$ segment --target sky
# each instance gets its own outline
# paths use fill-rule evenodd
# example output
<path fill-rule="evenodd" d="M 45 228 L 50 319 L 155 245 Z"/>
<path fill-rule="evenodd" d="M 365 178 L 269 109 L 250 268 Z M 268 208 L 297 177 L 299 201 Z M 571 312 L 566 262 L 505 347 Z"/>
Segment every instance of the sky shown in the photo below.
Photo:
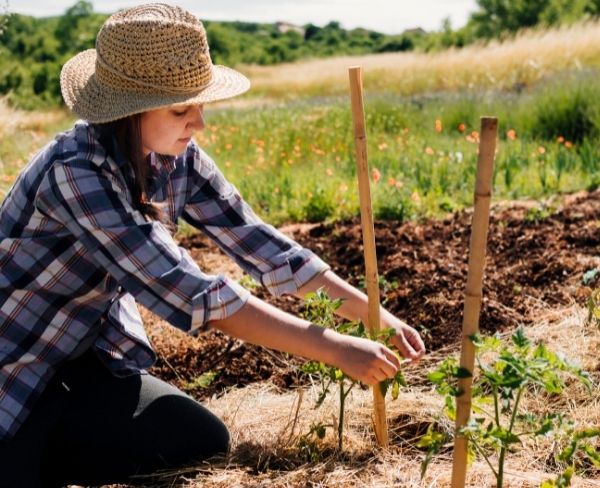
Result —
<path fill-rule="evenodd" d="M 362 27 L 388 34 L 398 34 L 407 29 L 420 27 L 426 30 L 439 30 L 445 18 L 450 18 L 452 26 L 456 28 L 463 26 L 466 22 L 470 13 L 476 10 L 476 0 L 211 0 L 179 0 L 175 2 L 162 0 L 166 3 L 174 3 L 192 12 L 201 19 L 210 20 L 261 22 L 270 23 L 280 21 L 284 21 L 299 25 L 310 23 L 321 26 L 333 20 L 340 22 L 342 27 L 347 29 Z M 8 11 L 37 16 L 47 16 L 60 15 L 77 0 L 55 0 L 51 1 L 29 0 L 0 0 L 0 8 L 8 4 Z M 92 0 L 96 12 L 111 13 L 123 8 L 141 4 L 152 0 Z"/>

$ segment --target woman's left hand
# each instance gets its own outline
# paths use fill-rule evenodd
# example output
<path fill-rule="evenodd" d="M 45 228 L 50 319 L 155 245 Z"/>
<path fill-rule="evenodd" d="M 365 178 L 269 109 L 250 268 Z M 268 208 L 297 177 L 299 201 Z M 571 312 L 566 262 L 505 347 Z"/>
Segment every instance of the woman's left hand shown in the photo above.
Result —
<path fill-rule="evenodd" d="M 416 362 L 424 356 L 425 352 L 425 345 L 418 332 L 407 324 L 383 309 L 381 320 L 382 324 L 382 328 L 392 328 L 397 332 L 391 339 L 391 343 L 397 348 L 403 357 L 412 361 Z"/>

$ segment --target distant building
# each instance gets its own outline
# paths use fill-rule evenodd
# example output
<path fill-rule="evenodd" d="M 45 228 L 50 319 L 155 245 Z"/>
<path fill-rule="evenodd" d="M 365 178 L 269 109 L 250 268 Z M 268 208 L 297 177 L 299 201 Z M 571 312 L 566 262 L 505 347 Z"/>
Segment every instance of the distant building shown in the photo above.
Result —
<path fill-rule="evenodd" d="M 302 27 L 298 26 L 285 22 L 276 22 L 275 25 L 278 31 L 279 32 L 283 34 L 288 33 L 286 32 L 292 31 L 297 32 L 300 36 L 304 37 L 305 33 L 305 29 Z"/>

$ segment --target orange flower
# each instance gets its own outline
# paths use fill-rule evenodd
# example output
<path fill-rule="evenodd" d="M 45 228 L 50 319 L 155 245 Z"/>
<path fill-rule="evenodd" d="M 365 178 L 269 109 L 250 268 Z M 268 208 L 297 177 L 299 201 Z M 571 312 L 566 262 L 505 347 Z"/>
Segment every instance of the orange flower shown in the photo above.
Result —
<path fill-rule="evenodd" d="M 434 150 L 430 147 L 426 147 L 425 152 L 425 153 L 429 155 L 433 155 L 434 154 Z"/>
<path fill-rule="evenodd" d="M 371 177 L 373 181 L 373 183 L 377 183 L 381 178 L 381 174 L 379 170 L 377 168 L 373 168 L 371 171 Z"/>
<path fill-rule="evenodd" d="M 391 186 L 395 186 L 396 181 L 395 178 L 391 177 L 389 177 L 387 181 L 388 185 Z"/>
<path fill-rule="evenodd" d="M 464 123 L 460 123 L 462 124 L 459 124 L 457 128 L 459 132 L 463 133 L 466 129 L 466 127 Z"/>
<path fill-rule="evenodd" d="M 231 143 L 227 143 L 225 146 L 226 151 L 227 150 L 231 150 L 232 149 L 232 145 Z"/>
<path fill-rule="evenodd" d="M 562 143 L 566 140 L 565 139 L 563 136 L 559 136 L 557 139 L 557 143 L 561 144 Z"/>
<path fill-rule="evenodd" d="M 537 149 L 538 153 L 541 154 L 545 154 L 546 150 L 545 147 L 541 146 L 540 145 Z"/>
<path fill-rule="evenodd" d="M 380 144 L 379 143 L 378 148 L 380 150 L 384 150 L 388 148 L 387 142 L 386 144 L 385 142 Z"/>
<path fill-rule="evenodd" d="M 331 177 L 333 174 L 333 173 L 332 169 L 328 168 L 326 170 L 326 175 Z"/>
<path fill-rule="evenodd" d="M 440 119 L 436 119 L 435 122 L 435 131 L 438 133 L 442 132 L 442 122 Z"/>
<path fill-rule="evenodd" d="M 572 142 L 567 140 L 567 141 L 564 142 L 564 146 L 569 149 L 573 147 L 573 143 Z"/>
<path fill-rule="evenodd" d="M 511 129 L 506 132 L 506 134 L 507 138 L 511 140 L 515 140 L 517 137 L 516 131 L 513 129 Z"/>

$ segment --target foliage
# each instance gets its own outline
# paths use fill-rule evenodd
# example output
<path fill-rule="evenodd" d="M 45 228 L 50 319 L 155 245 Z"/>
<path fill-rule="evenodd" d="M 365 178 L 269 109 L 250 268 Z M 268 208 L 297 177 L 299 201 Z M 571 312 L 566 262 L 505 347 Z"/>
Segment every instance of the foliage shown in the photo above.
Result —
<path fill-rule="evenodd" d="M 475 38 L 490 38 L 497 37 L 507 32 L 515 32 L 521 29 L 535 26 L 539 24 L 554 25 L 578 20 L 582 18 L 600 15 L 600 1 L 596 0 L 483 0 L 477 0 L 479 10 L 471 15 L 467 28 Z"/>
<path fill-rule="evenodd" d="M 577 378 L 590 392 L 592 385 L 587 374 L 578 366 L 567 361 L 564 357 L 549 350 L 542 342 L 536 346 L 527 337 L 521 327 L 512 334 L 511 344 L 506 345 L 496 337 L 483 338 L 478 335 L 471 338 L 477 349 L 477 374 L 474 379 L 472 394 L 472 408 L 469 423 L 457 433 L 469 439 L 470 459 L 478 455 L 483 457 L 494 475 L 499 488 L 503 486 L 505 460 L 507 455 L 522 446 L 526 438 L 566 433 L 573 443 L 581 442 L 562 414 L 550 412 L 544 415 L 537 415 L 522 410 L 522 401 L 526 395 L 540 395 L 544 393 L 550 396 L 561 395 L 568 377 Z M 457 418 L 454 399 L 462 394 L 456 385 L 456 379 L 470 376 L 470 371 L 458 366 L 457 361 L 453 356 L 444 360 L 437 369 L 429 374 L 429 380 L 435 384 L 437 392 L 444 396 L 445 403 L 444 414 L 453 421 Z M 419 442 L 419 446 L 428 450 L 423 466 L 423 474 L 432 457 L 450 437 L 432 427 L 431 431 Z"/>
<path fill-rule="evenodd" d="M 339 391 L 339 411 L 337 420 L 332 424 L 314 426 L 308 434 L 302 437 L 301 447 L 314 455 L 314 436 L 323 439 L 326 427 L 332 427 L 337 431 L 338 448 L 341 452 L 343 445 L 343 435 L 345 408 L 345 401 L 352 389 L 356 386 L 358 382 L 346 376 L 344 372 L 333 366 L 327 365 L 321 362 L 311 361 L 301 367 L 302 371 L 317 379 L 320 386 L 320 393 L 317 399 L 315 408 L 320 407 L 335 384 Z M 335 321 L 335 312 L 343 303 L 343 299 L 331 299 L 322 288 L 305 296 L 305 308 L 302 314 L 304 318 L 321 327 L 330 328 L 340 333 L 356 337 L 368 338 L 382 342 L 393 349 L 390 340 L 394 333 L 393 329 L 379 331 L 376 336 L 370 337 L 362 322 Z M 383 395 L 390 391 L 393 399 L 398 397 L 400 386 L 407 386 L 401 370 L 393 378 L 380 383 Z"/>
<path fill-rule="evenodd" d="M 596 468 L 600 468 L 600 452 L 590 441 L 595 438 L 600 438 L 600 428 L 596 428 L 574 429 L 574 422 L 569 422 L 565 430 L 566 444 L 557 457 L 560 462 L 566 464 L 566 468 L 553 480 L 548 480 L 542 483 L 541 488 L 560 488 L 570 486 L 571 479 L 578 465 L 582 465 L 588 463 Z"/>
<path fill-rule="evenodd" d="M 292 26 L 279 24 L 204 21 L 214 63 L 230 65 L 245 64 L 269 65 L 309 58 L 418 50 L 428 51 L 465 46 L 482 38 L 487 39 L 541 23 L 545 25 L 558 25 L 600 15 L 600 0 L 537 0 L 533 1 L 479 0 L 479 11 L 475 12 L 465 27 L 454 30 L 448 19 L 444 20 L 439 31 L 427 32 L 415 28 L 392 36 L 361 28 L 346 30 L 335 20 L 323 26 L 308 24 L 304 26 Z M 60 69 L 66 60 L 82 50 L 93 48 L 96 35 L 107 15 L 94 12 L 92 2 L 88 0 L 79 0 L 58 17 L 38 18 L 16 14 L 0 15 L 0 94 L 9 94 L 11 102 L 20 107 L 32 109 L 44 106 L 55 106 L 62 103 L 58 82 Z"/>

